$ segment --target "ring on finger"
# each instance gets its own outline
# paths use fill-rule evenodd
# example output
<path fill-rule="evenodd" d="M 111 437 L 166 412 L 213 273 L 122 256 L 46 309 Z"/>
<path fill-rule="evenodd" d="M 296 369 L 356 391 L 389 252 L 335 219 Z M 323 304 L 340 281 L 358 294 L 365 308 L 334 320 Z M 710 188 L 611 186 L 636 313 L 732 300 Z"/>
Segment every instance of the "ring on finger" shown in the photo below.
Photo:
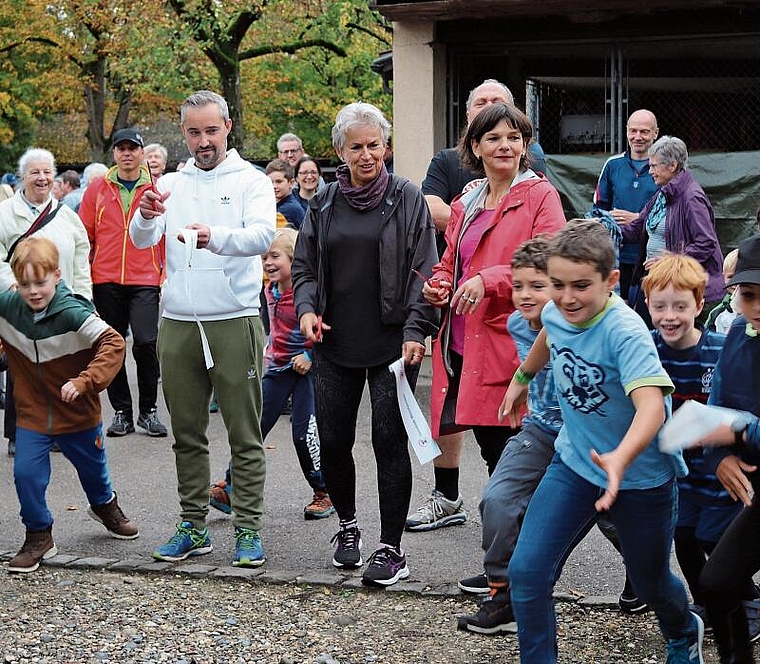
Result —
<path fill-rule="evenodd" d="M 474 304 L 475 303 L 477 302 L 477 299 L 475 298 L 467 298 L 469 302 Z"/>
<path fill-rule="evenodd" d="M 463 293 L 461 296 L 462 301 L 463 300 L 467 300 L 469 299 L 467 295 Z"/>

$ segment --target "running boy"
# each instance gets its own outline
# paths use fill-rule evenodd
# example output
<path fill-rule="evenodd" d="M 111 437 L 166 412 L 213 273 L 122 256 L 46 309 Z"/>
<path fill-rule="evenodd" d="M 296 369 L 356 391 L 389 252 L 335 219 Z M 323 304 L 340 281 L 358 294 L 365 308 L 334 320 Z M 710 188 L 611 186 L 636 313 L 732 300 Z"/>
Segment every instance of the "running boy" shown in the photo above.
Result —
<path fill-rule="evenodd" d="M 56 555 L 57 551 L 52 535 L 53 518 L 44 499 L 51 472 L 49 453 L 56 442 L 65 456 L 75 467 L 89 502 L 89 515 L 104 526 L 112 538 L 133 539 L 138 536 L 138 526 L 122 513 L 112 486 L 103 442 L 99 393 L 106 388 L 121 367 L 125 346 L 123 338 L 96 315 L 91 302 L 73 294 L 61 280 L 57 247 L 47 238 L 32 237 L 19 243 L 13 255 L 11 267 L 17 282 L 17 290 L 0 293 L 0 335 L 13 374 L 17 413 L 16 448 L 14 479 L 26 536 L 23 546 L 7 566 L 10 572 L 31 572 L 37 569 L 41 561 Z"/>
<path fill-rule="evenodd" d="M 304 518 L 308 520 L 329 517 L 335 511 L 326 489 L 320 469 L 320 449 L 316 425 L 311 350 L 312 344 L 301 335 L 293 299 L 291 269 L 297 232 L 289 228 L 279 228 L 275 233 L 272 244 L 262 257 L 264 272 L 270 282 L 265 290 L 270 320 L 270 330 L 265 359 L 267 369 L 262 380 L 263 403 L 261 427 L 264 439 L 275 425 L 288 398 L 292 395 L 293 401 L 291 416 L 293 441 L 303 474 L 313 491 L 312 501 L 304 508 Z M 216 483 L 210 489 L 210 504 L 224 513 L 231 513 L 230 494 L 232 487 L 229 467 L 225 479 Z"/>
<path fill-rule="evenodd" d="M 628 572 L 639 597 L 653 608 L 668 644 L 667 662 L 702 663 L 701 646 L 704 626 L 700 618 L 688 611 L 685 587 L 668 567 L 676 513 L 676 475 L 686 473 L 682 457 L 661 454 L 654 439 L 666 416 L 666 395 L 674 389 L 658 358 L 654 343 L 643 321 L 613 291 L 619 276 L 614 264 L 614 250 L 606 230 L 594 220 L 569 225 L 550 240 L 548 266 L 553 302 L 547 304 L 541 314 L 544 327 L 508 388 L 503 407 L 514 427 L 528 390 L 527 383 L 551 360 L 564 423 L 556 439 L 556 454 L 531 500 L 509 568 L 512 604 L 518 626 L 521 662 L 549 664 L 557 661 L 556 622 L 552 593 L 567 557 L 594 525 L 599 511 L 608 511 L 618 532 Z"/>
<path fill-rule="evenodd" d="M 696 327 L 695 322 L 703 307 L 707 275 L 699 263 L 690 257 L 679 255 L 669 255 L 656 263 L 641 284 L 654 327 L 652 334 L 661 362 L 674 384 L 673 407 L 674 412 L 688 399 L 706 403 L 710 394 L 713 373 L 725 340 L 724 335 Z M 704 598 L 699 587 L 699 577 L 707 559 L 723 533 L 742 508 L 742 504 L 734 501 L 720 483 L 714 472 L 706 466 L 702 448 L 684 451 L 684 456 L 689 472 L 687 476 L 678 479 L 678 518 L 675 531 L 676 556 L 693 598 L 693 610 L 705 619 Z M 757 594 L 754 584 L 747 577 L 743 599 L 754 600 Z"/>
<path fill-rule="evenodd" d="M 704 567 L 700 580 L 721 663 L 748 664 L 754 662 L 746 615 L 741 603 L 746 589 L 746 578 L 756 573 L 760 567 L 760 480 L 757 470 L 760 463 L 760 337 L 760 235 L 756 235 L 740 243 L 735 274 L 726 285 L 738 285 L 742 314 L 734 322 L 725 341 L 723 352 L 715 370 L 709 403 L 748 412 L 731 422 L 705 434 L 705 445 L 722 446 L 706 457 L 717 470 L 717 475 L 733 499 L 746 506 L 725 531 Z"/>
<path fill-rule="evenodd" d="M 554 454 L 554 442 L 562 424 L 561 416 L 550 365 L 546 365 L 531 382 L 528 397 L 528 414 L 522 419 L 522 430 L 509 440 L 484 490 L 480 506 L 483 528 L 484 565 L 490 589 L 490 597 L 483 601 L 477 613 L 459 617 L 458 629 L 490 635 L 514 631 L 514 616 L 511 608 L 508 569 L 528 503 Z M 507 329 L 515 342 L 520 359 L 524 360 L 542 327 L 541 312 L 551 296 L 547 265 L 548 238 L 539 236 L 523 243 L 514 253 L 511 261 L 512 275 L 512 298 L 516 309 L 508 318 Z"/>

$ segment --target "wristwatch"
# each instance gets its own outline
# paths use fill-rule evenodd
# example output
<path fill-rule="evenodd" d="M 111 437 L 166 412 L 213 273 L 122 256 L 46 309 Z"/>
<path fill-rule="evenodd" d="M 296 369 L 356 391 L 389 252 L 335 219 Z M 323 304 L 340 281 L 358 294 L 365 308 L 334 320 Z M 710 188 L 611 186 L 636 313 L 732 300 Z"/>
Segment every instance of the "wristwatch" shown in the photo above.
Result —
<path fill-rule="evenodd" d="M 737 446 L 742 449 L 746 447 L 746 442 L 744 438 L 744 435 L 748 427 L 750 422 L 748 418 L 744 416 L 740 416 L 731 423 L 731 429 L 734 434 L 734 441 Z"/>

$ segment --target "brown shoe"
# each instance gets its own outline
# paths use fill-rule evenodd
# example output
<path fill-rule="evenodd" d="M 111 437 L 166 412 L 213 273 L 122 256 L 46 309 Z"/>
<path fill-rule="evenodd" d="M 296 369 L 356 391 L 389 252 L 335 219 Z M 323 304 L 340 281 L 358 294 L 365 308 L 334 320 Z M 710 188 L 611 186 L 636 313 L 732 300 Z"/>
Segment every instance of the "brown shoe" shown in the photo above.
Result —
<path fill-rule="evenodd" d="M 320 491 L 315 491 L 312 502 L 304 508 L 304 518 L 307 520 L 312 520 L 326 518 L 334 513 L 335 509 L 327 493 Z"/>
<path fill-rule="evenodd" d="M 8 572 L 23 573 L 33 572 L 38 569 L 40 562 L 44 559 L 49 559 L 57 554 L 57 549 L 52 536 L 52 526 L 43 531 L 32 531 L 27 529 L 24 543 L 19 551 L 14 558 L 9 561 L 8 568 Z"/>
<path fill-rule="evenodd" d="M 117 539 L 136 539 L 139 535 L 138 527 L 135 522 L 126 517 L 118 504 L 115 491 L 114 496 L 110 502 L 98 506 L 90 505 L 88 511 L 89 516 L 103 525 L 111 536 Z"/>

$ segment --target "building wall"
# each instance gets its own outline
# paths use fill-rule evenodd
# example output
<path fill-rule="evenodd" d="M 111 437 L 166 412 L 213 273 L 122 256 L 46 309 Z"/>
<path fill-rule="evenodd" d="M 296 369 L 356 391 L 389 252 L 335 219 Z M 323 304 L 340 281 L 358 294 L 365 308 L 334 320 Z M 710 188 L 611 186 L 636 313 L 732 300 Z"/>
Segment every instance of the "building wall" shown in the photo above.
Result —
<path fill-rule="evenodd" d="M 418 185 L 422 182 L 432 155 L 445 146 L 446 91 L 445 86 L 445 47 L 434 43 L 434 22 L 394 22 L 394 81 L 394 124 L 393 139 L 395 172 L 409 179 Z"/>

